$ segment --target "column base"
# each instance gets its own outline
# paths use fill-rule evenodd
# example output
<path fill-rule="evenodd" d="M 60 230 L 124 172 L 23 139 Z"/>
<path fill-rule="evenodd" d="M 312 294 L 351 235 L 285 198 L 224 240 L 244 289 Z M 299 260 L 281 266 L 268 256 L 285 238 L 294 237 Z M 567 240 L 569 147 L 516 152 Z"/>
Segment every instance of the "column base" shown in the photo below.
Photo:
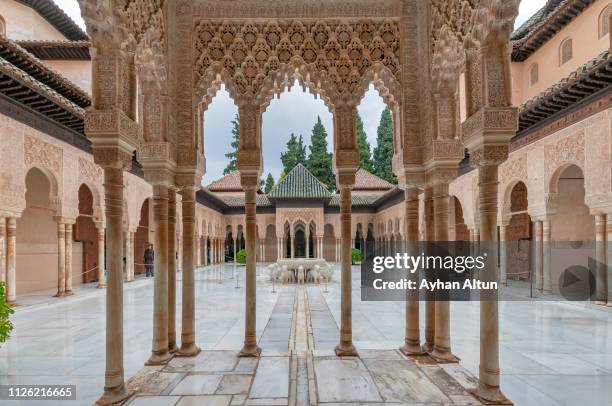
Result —
<path fill-rule="evenodd" d="M 347 342 L 341 342 L 334 349 L 336 356 L 341 357 L 358 356 L 358 353 L 356 349 L 351 341 Z"/>
<path fill-rule="evenodd" d="M 433 343 L 431 342 L 425 342 L 422 346 L 422 350 L 426 353 L 430 353 L 433 351 L 434 347 Z"/>
<path fill-rule="evenodd" d="M 175 356 L 180 357 L 192 357 L 198 355 L 201 351 L 201 349 L 194 343 L 183 343 L 178 351 L 175 355 Z"/>
<path fill-rule="evenodd" d="M 399 348 L 399 351 L 406 356 L 424 355 L 426 353 L 422 347 L 422 346 L 416 343 L 411 343 L 405 342 L 405 344 Z"/>
<path fill-rule="evenodd" d="M 168 349 L 168 351 L 172 354 L 173 354 L 177 353 L 179 349 L 176 344 L 176 342 L 169 342 Z"/>
<path fill-rule="evenodd" d="M 486 405 L 513 405 L 513 402 L 507 398 L 501 391 L 500 386 L 490 386 L 481 382 L 477 388 L 468 391 L 473 395 L 481 402 Z"/>
<path fill-rule="evenodd" d="M 64 294 L 64 296 L 69 296 L 74 295 L 74 293 L 71 289 L 70 291 L 66 291 Z"/>
<path fill-rule="evenodd" d="M 106 284 L 100 284 L 100 282 L 97 286 L 98 289 L 106 288 Z"/>
<path fill-rule="evenodd" d="M 54 295 L 52 296 L 57 298 L 61 298 L 65 296 L 66 296 L 65 292 L 59 292 Z"/>
<path fill-rule="evenodd" d="M 459 362 L 459 358 L 454 355 L 448 350 L 444 349 L 440 349 L 434 346 L 434 347 L 433 351 L 429 354 L 433 359 L 439 363 L 457 363 Z"/>
<path fill-rule="evenodd" d="M 152 352 L 151 356 L 150 357 L 145 363 L 145 365 L 149 366 L 156 365 L 164 365 L 168 363 L 173 357 L 173 355 L 166 349 L 161 351 L 156 352 Z"/>
<path fill-rule="evenodd" d="M 97 400 L 95 404 L 102 406 L 122 404 L 125 400 L 132 396 L 132 392 L 128 391 L 124 384 L 121 384 L 121 386 L 114 388 L 107 388 L 105 387 L 103 395 Z"/>
<path fill-rule="evenodd" d="M 239 357 L 259 357 L 262 351 L 260 347 L 255 344 L 246 344 L 245 342 L 245 344 L 239 353 Z"/>

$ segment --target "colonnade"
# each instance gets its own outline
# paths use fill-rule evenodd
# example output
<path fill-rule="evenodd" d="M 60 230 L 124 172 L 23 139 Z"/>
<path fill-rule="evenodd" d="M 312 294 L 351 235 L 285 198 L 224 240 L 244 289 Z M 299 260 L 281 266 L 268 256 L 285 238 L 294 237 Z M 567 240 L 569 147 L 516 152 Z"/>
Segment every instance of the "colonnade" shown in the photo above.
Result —
<path fill-rule="evenodd" d="M 15 302 L 16 298 L 16 217 L 4 217 L 0 216 L 0 281 L 5 283 L 6 293 L 6 300 L 10 303 Z"/>

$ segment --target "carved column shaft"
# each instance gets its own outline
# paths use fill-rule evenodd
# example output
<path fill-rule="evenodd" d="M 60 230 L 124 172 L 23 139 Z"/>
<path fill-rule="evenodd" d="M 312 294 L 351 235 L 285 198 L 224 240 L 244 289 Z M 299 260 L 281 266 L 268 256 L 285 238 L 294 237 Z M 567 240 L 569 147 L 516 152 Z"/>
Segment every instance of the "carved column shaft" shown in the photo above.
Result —
<path fill-rule="evenodd" d="M 183 258 L 182 281 L 182 312 L 181 335 L 181 347 L 179 351 L 181 356 L 193 356 L 200 352 L 200 349 L 195 345 L 195 268 L 194 264 L 195 238 L 195 187 L 186 187 L 181 190 L 182 197 L 181 201 L 182 207 L 183 239 Z"/>
<path fill-rule="evenodd" d="M 6 280 L 7 288 L 6 292 L 7 302 L 15 302 L 16 298 L 16 217 L 8 217 L 6 220 Z"/>
<path fill-rule="evenodd" d="M 436 317 L 435 312 L 436 308 L 434 299 L 432 293 L 428 291 L 426 294 L 428 298 L 425 304 L 426 308 L 425 333 L 425 343 L 423 347 L 425 351 L 429 352 L 433 351 L 435 338 L 435 321 Z M 435 239 L 434 230 L 434 226 L 433 203 L 432 199 L 433 195 L 433 191 L 432 187 L 427 187 L 424 191 L 424 239 L 428 244 Z"/>
<path fill-rule="evenodd" d="M 98 288 L 102 288 L 106 286 L 105 263 L 105 230 L 101 225 L 97 229 L 98 253 L 98 267 L 97 271 L 98 283 Z"/>
<path fill-rule="evenodd" d="M 418 354 L 423 353 L 420 343 L 420 338 L 419 295 L 418 290 L 409 290 L 406 297 L 405 316 L 405 343 L 400 349 L 405 355 Z M 405 203 L 405 224 L 406 246 L 409 255 L 418 255 L 417 251 L 419 236 L 419 207 L 418 188 L 407 184 L 404 195 Z M 408 277 L 418 283 L 418 271 Z"/>
<path fill-rule="evenodd" d="M 597 302 L 604 304 L 607 302 L 607 289 L 606 285 L 607 283 L 606 250 L 606 214 L 597 214 L 595 217 L 595 249 L 596 271 L 596 288 L 595 297 Z"/>
<path fill-rule="evenodd" d="M 151 365 L 165 364 L 170 360 L 171 356 L 168 349 L 168 199 L 169 187 L 163 184 L 158 184 L 153 186 L 153 207 L 154 213 L 153 217 L 155 233 L 154 254 L 154 301 L 152 353 L 146 364 Z"/>
<path fill-rule="evenodd" d="M 438 360 L 448 362 L 454 362 L 458 359 L 451 353 L 450 324 L 450 306 L 449 302 L 440 297 L 436 297 L 435 306 L 435 324 L 434 347 L 431 356 Z M 443 243 L 448 241 L 449 198 L 448 191 L 448 183 L 439 182 L 434 184 L 432 192 L 434 217 L 434 228 L 435 240 Z M 445 279 L 447 275 L 438 275 Z"/>
<path fill-rule="evenodd" d="M 543 277 L 542 275 L 543 293 L 552 293 L 551 266 L 551 253 L 550 249 L 551 237 L 551 223 L 550 219 L 544 219 L 542 222 L 542 249 L 543 253 L 542 264 Z"/>
<path fill-rule="evenodd" d="M 57 236 L 58 252 L 58 286 L 57 290 L 56 297 L 61 297 L 65 295 L 66 273 L 66 255 L 65 248 L 66 250 L 65 235 L 65 225 L 62 220 L 58 220 Z"/>
<path fill-rule="evenodd" d="M 176 264 L 176 190 L 173 186 L 168 189 L 168 277 L 168 348 L 171 353 L 178 351 L 176 343 Z"/>
<path fill-rule="evenodd" d="M 244 346 L 240 353 L 241 356 L 258 356 L 262 350 L 257 346 L 256 327 L 256 223 L 256 196 L 258 176 L 249 176 L 241 175 L 241 180 L 245 193 L 246 249 L 246 260 L 245 283 L 246 298 L 245 305 L 245 335 Z"/>
<path fill-rule="evenodd" d="M 72 223 L 65 223 L 65 269 L 66 273 L 65 278 L 65 295 L 73 295 L 72 288 L 73 270 L 72 263 L 73 249 L 72 251 L 73 235 Z"/>
<path fill-rule="evenodd" d="M 507 284 L 507 267 L 508 263 L 507 252 L 508 248 L 507 237 L 507 225 L 501 223 L 499 227 L 499 231 L 500 239 L 499 244 L 500 260 L 499 258 L 500 266 L 500 282 L 505 285 Z"/>
<path fill-rule="evenodd" d="M 534 222 L 535 244 L 534 271 L 534 275 L 535 285 L 536 289 L 541 292 L 543 285 L 543 246 L 542 242 L 543 238 L 543 229 L 541 220 L 537 220 Z"/>
<path fill-rule="evenodd" d="M 6 218 L 0 216 L 0 282 L 5 284 L 6 280 Z M 6 289 L 5 292 L 6 295 Z"/>

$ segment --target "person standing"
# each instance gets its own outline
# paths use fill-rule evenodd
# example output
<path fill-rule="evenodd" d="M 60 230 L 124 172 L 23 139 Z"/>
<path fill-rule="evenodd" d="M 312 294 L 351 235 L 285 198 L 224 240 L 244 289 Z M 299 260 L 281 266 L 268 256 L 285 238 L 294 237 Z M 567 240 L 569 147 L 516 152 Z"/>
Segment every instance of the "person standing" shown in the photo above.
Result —
<path fill-rule="evenodd" d="M 144 261 L 146 272 L 146 277 L 153 277 L 154 275 L 153 265 L 154 263 L 154 256 L 153 245 L 149 244 L 145 250 L 144 253 Z"/>

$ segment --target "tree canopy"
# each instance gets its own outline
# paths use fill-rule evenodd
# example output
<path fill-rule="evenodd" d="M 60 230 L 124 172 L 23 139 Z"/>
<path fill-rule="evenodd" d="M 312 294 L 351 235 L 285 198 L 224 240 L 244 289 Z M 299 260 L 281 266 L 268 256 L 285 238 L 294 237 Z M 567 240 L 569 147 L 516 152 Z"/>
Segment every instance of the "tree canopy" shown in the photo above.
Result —
<path fill-rule="evenodd" d="M 393 143 L 393 125 L 391 113 L 389 109 L 386 107 L 381 116 L 377 132 L 377 145 L 374 149 L 373 158 L 373 174 L 394 184 L 397 184 L 397 180 L 392 171 Z"/>
<path fill-rule="evenodd" d="M 298 138 L 292 133 L 289 140 L 286 145 L 287 147 L 286 151 L 282 153 L 280 158 L 283 165 L 283 169 L 285 173 L 289 173 L 294 167 L 300 163 L 304 165 L 306 162 L 306 147 L 304 144 L 302 134 Z"/>
<path fill-rule="evenodd" d="M 358 149 L 360 153 L 360 167 L 370 172 L 374 171 L 373 170 L 373 165 L 371 151 L 371 147 L 367 139 L 367 136 L 364 129 L 362 120 L 358 112 L 357 114 L 356 119 L 357 145 Z"/>
<path fill-rule="evenodd" d="M 265 181 L 264 192 L 266 194 L 270 192 L 274 186 L 275 182 L 273 177 L 271 173 L 268 173 L 268 174 Z"/>
<path fill-rule="evenodd" d="M 237 170 L 237 166 L 236 155 L 240 145 L 240 121 L 239 116 L 237 113 L 235 117 L 232 121 L 232 140 L 230 144 L 232 150 L 224 155 L 230 160 L 227 165 L 223 171 L 223 174 L 226 175 L 233 171 Z"/>
<path fill-rule="evenodd" d="M 317 179 L 327 186 L 329 190 L 335 190 L 335 177 L 332 170 L 332 154 L 327 152 L 327 134 L 319 116 L 317 120 L 312 130 L 311 143 L 309 148 L 310 152 L 305 166 Z"/>

